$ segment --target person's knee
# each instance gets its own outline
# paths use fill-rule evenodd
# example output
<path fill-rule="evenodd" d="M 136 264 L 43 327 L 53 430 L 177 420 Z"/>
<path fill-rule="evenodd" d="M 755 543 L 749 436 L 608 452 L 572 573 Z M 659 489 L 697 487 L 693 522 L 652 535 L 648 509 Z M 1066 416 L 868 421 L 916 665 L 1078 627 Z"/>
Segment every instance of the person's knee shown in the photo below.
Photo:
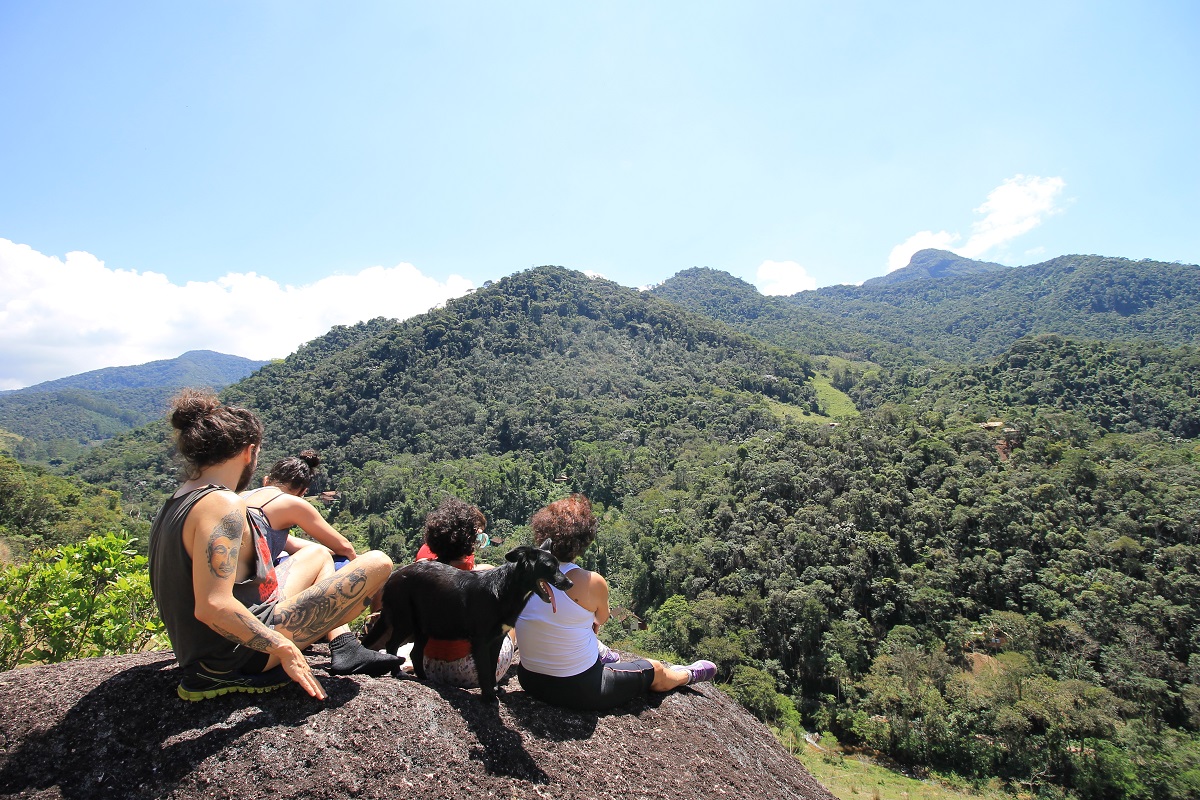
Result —
<path fill-rule="evenodd" d="M 359 555 L 352 564 L 365 570 L 368 581 L 383 583 L 391 573 L 393 565 L 391 560 L 384 552 L 377 550 L 373 550 Z"/>
<path fill-rule="evenodd" d="M 320 546 L 305 546 L 297 550 L 290 558 L 296 559 L 298 563 L 303 563 L 310 564 L 317 567 L 323 567 L 327 561 L 332 566 L 332 558 L 329 550 Z"/>

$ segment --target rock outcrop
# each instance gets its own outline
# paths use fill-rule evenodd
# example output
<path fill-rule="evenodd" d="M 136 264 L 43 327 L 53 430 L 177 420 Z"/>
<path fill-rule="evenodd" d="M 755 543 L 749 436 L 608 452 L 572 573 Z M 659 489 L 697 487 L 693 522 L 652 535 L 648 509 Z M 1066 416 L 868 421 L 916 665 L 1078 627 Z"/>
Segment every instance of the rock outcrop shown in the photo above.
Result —
<path fill-rule="evenodd" d="M 481 704 L 477 693 L 406 679 L 320 676 L 329 698 L 324 703 L 310 699 L 294 686 L 263 695 L 234 695 L 188 704 L 174 695 L 180 673 L 169 651 L 82 660 L 0 673 L 0 797 L 51 798 L 272 798 L 552 798 L 556 800 L 648 798 L 832 798 L 760 723 L 712 685 L 685 688 L 602 715 L 564 711 L 527 697 L 513 676 L 507 680 L 498 705 Z M 326 652 L 318 646 L 310 658 L 319 673 L 328 662 Z"/>

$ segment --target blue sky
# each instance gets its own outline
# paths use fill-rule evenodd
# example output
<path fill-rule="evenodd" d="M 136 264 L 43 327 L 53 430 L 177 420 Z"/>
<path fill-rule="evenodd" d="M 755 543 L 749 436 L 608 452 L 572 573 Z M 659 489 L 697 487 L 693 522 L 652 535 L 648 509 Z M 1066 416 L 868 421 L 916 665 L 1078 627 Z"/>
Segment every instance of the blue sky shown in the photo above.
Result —
<path fill-rule="evenodd" d="M 15 2 L 0 5 L 0 330 L 0 389 L 204 347 L 258 358 L 281 357 L 331 326 L 380 315 L 407 317 L 489 280 L 542 263 L 592 271 L 628 286 L 652 285 L 694 265 L 727 270 L 774 294 L 860 281 L 899 266 L 921 245 L 1017 266 L 1073 252 L 1200 263 L 1200 4 L 1192 2 L 782 3 Z"/>

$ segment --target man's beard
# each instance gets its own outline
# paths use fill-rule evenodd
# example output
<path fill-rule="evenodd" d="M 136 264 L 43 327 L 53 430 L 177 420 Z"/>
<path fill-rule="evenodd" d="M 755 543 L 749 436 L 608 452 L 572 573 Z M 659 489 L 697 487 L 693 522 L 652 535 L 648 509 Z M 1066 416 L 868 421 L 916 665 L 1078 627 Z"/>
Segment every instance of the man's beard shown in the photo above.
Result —
<path fill-rule="evenodd" d="M 239 478 L 235 491 L 240 492 L 247 488 L 249 485 L 257 466 L 257 458 L 247 464 Z"/>

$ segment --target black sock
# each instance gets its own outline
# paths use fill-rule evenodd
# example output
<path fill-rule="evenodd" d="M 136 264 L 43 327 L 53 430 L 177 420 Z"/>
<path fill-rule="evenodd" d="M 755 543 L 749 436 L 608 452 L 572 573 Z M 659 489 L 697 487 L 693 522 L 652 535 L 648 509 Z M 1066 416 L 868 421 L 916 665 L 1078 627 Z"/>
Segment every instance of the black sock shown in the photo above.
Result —
<path fill-rule="evenodd" d="M 403 660 L 400 656 L 377 652 L 365 648 L 353 633 L 348 632 L 335 637 L 329 644 L 331 659 L 330 673 L 339 675 L 354 674 L 383 675 L 391 672 L 399 666 Z"/>

